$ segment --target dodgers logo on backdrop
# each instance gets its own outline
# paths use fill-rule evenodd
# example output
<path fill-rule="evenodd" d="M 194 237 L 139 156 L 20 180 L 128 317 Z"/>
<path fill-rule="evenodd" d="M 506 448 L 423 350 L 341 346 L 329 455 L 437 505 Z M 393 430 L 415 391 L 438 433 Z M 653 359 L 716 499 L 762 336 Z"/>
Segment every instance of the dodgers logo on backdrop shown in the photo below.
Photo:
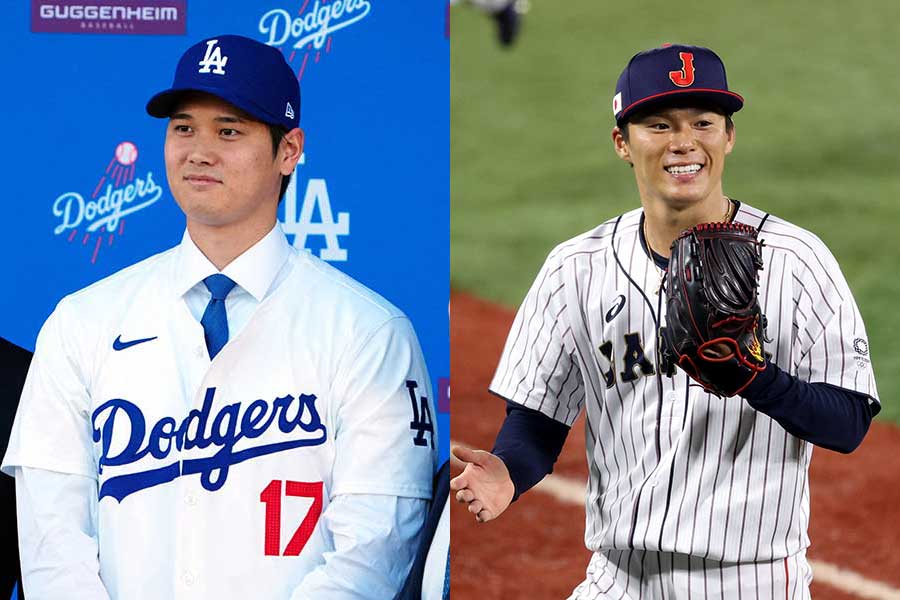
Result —
<path fill-rule="evenodd" d="M 339 212 L 335 221 L 326 181 L 322 178 L 309 178 L 298 215 L 297 181 L 299 177 L 299 166 L 306 163 L 306 154 L 302 153 L 298 166 L 285 193 L 284 202 L 284 217 L 282 228 L 285 234 L 293 237 L 292 243 L 294 247 L 311 251 L 307 246 L 308 236 L 321 236 L 324 240 L 324 246 L 319 251 L 319 258 L 327 261 L 340 262 L 348 260 L 348 250 L 341 247 L 339 236 L 349 236 L 349 212 Z M 317 222 L 312 219 L 317 209 L 320 217 Z"/>
<path fill-rule="evenodd" d="M 299 10 L 295 12 L 286 8 L 271 9 L 261 16 L 258 27 L 259 32 L 265 36 L 264 42 L 271 46 L 280 47 L 287 44 L 292 50 L 287 56 L 288 63 L 293 63 L 299 51 L 303 53 L 297 72 L 298 79 L 302 79 L 312 52 L 314 51 L 314 62 L 319 63 L 323 49 L 325 53 L 331 52 L 333 33 L 360 22 L 371 13 L 371 0 L 334 0 L 330 2 L 323 0 L 303 0 Z"/>
<path fill-rule="evenodd" d="M 125 228 L 125 216 L 134 214 L 148 208 L 157 202 L 162 195 L 162 187 L 157 184 L 151 171 L 141 172 L 137 171 L 138 147 L 130 141 L 123 141 L 116 146 L 113 156 L 100 176 L 91 194 L 87 197 L 76 191 L 63 192 L 54 200 L 51 209 L 58 222 L 53 232 L 56 236 L 65 236 L 66 241 L 91 248 L 91 264 L 95 263 L 101 248 L 112 246 L 116 237 L 123 235 Z"/>

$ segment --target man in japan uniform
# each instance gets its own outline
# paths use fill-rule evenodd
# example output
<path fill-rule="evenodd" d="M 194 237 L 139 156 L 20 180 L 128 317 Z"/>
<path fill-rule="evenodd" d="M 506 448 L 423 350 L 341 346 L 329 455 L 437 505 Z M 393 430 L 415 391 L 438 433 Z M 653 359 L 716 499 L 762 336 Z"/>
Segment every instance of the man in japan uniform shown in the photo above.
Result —
<path fill-rule="evenodd" d="M 182 243 L 62 299 L 41 330 L 2 470 L 16 477 L 24 587 L 31 599 L 132 600 L 170 598 L 247 599 L 391 598 L 401 586 L 412 561 L 429 500 L 436 457 L 429 377 L 412 325 L 401 312 L 379 296 L 308 253 L 291 248 L 276 221 L 277 204 L 303 151 L 299 84 L 279 51 L 247 38 L 225 35 L 195 44 L 180 59 L 172 88 L 154 96 L 146 107 L 150 115 L 168 119 L 165 155 L 169 186 L 187 221 Z"/>
<path fill-rule="evenodd" d="M 720 57 L 706 47 L 668 45 L 635 54 L 620 76 L 612 102 L 616 124 L 611 133 L 617 156 L 632 166 L 642 206 L 557 246 L 550 254 L 518 311 L 490 389 L 508 402 L 507 416 L 491 452 L 458 448 L 453 452 L 468 464 L 450 486 L 480 522 L 498 518 L 512 501 L 549 473 L 578 414 L 585 409 L 588 467 L 585 544 L 594 554 L 571 599 L 704 598 L 808 598 L 812 573 L 806 558 L 810 512 L 808 470 L 814 445 L 846 453 L 858 447 L 880 406 L 862 318 L 836 260 L 817 236 L 784 220 L 723 195 L 722 172 L 736 139 L 732 114 L 743 107 L 743 98 L 729 89 Z M 756 229 L 763 246 L 758 299 L 766 319 L 765 368 L 731 397 L 716 397 L 680 369 L 668 371 L 659 341 L 667 316 L 663 282 L 673 242 L 683 230 L 713 221 Z"/>

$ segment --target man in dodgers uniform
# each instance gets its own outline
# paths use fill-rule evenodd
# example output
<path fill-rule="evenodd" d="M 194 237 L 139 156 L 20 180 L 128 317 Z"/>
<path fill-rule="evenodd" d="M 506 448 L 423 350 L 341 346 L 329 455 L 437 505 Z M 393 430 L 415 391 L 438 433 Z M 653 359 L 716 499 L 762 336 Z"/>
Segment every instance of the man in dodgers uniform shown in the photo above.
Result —
<path fill-rule="evenodd" d="M 180 244 L 63 299 L 41 329 L 3 470 L 16 476 L 24 587 L 31 599 L 265 599 L 390 598 L 399 590 L 412 562 L 428 503 L 436 458 L 429 378 L 412 325 L 403 314 L 380 297 L 308 253 L 292 249 L 276 222 L 277 203 L 304 147 L 298 82 L 279 51 L 247 38 L 224 35 L 197 43 L 180 58 L 172 88 L 154 96 L 147 105 L 149 115 L 168 118 L 165 153 L 168 182 L 188 224 Z"/>
<path fill-rule="evenodd" d="M 833 256 L 815 235 L 772 215 L 722 194 L 723 163 L 736 141 L 731 115 L 743 106 L 743 98 L 728 89 L 722 60 L 708 48 L 668 45 L 634 55 L 619 79 L 612 106 L 617 123 L 611 134 L 617 155 L 633 167 L 642 206 L 554 248 L 518 311 L 490 390 L 508 400 L 507 416 L 492 452 L 455 448 L 454 453 L 469 464 L 450 486 L 480 522 L 498 517 L 512 501 L 551 471 L 570 427 L 582 409 L 587 410 L 586 430 L 588 468 L 586 544 L 594 553 L 585 577 L 570 598 L 808 598 L 812 573 L 805 557 L 809 511 L 808 467 L 814 445 L 849 453 L 860 443 L 880 405 L 871 366 L 865 329 L 853 296 Z M 757 227 L 764 247 L 758 299 L 767 321 L 766 367 L 738 397 L 720 398 L 710 394 L 679 369 L 667 377 L 657 340 L 665 319 L 665 290 L 661 288 L 672 241 L 683 231 L 701 222 L 732 221 Z"/>

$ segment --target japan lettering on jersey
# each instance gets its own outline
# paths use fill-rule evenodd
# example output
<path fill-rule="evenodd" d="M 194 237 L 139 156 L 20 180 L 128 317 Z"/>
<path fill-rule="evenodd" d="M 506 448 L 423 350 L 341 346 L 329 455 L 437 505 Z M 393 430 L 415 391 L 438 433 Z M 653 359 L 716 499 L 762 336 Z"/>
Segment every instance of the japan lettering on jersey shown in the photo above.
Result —
<path fill-rule="evenodd" d="M 679 553 L 732 562 L 759 561 L 787 557 L 808 546 L 809 493 L 807 471 L 813 446 L 788 433 L 777 423 L 739 398 L 720 399 L 707 393 L 680 370 L 668 378 L 658 362 L 658 331 L 665 323 L 665 292 L 661 290 L 663 271 L 651 260 L 640 235 L 642 211 L 637 209 L 561 245 L 551 253 L 516 316 L 490 390 L 571 426 L 583 406 L 587 413 L 587 447 L 590 475 L 587 504 L 586 544 L 591 549 L 639 549 Z M 746 205 L 740 205 L 734 220 L 760 228 L 764 263 L 760 283 L 760 302 L 768 320 L 766 352 L 777 366 L 807 382 L 823 382 L 862 393 L 878 403 L 862 318 L 837 263 L 822 242 L 809 232 Z"/>
<path fill-rule="evenodd" d="M 344 494 L 379 494 L 428 499 L 436 457 L 429 377 L 411 324 L 395 307 L 308 253 L 293 251 L 288 259 L 290 274 L 264 299 L 245 327 L 210 361 L 203 345 L 203 329 L 169 285 L 176 249 L 152 258 L 64 299 L 42 329 L 4 468 L 22 465 L 91 477 L 98 481 L 99 552 L 104 584 L 116 598 L 249 597 L 285 598 L 335 545 L 320 519 L 334 498 Z M 187 587 L 175 565 L 199 575 Z"/>

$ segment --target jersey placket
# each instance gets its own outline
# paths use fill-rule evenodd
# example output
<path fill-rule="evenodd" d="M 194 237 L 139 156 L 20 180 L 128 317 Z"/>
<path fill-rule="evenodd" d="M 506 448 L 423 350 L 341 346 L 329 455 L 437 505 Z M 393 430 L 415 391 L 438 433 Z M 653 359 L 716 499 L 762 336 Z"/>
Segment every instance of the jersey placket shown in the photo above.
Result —
<path fill-rule="evenodd" d="M 654 399 L 644 410 L 642 422 L 653 422 L 651 437 L 646 443 L 654 445 L 653 452 L 644 451 L 645 475 L 636 488 L 632 514 L 632 520 L 627 542 L 629 547 L 653 548 L 663 546 L 663 527 L 670 511 L 672 488 L 672 477 L 679 440 L 677 433 L 673 440 L 672 428 L 677 427 L 680 435 L 682 423 L 673 424 L 673 406 L 682 401 L 671 378 L 665 376 L 659 348 L 660 329 L 665 323 L 665 292 L 662 284 L 665 273 L 655 261 L 642 239 L 639 228 L 633 236 L 629 273 L 634 273 L 634 261 L 641 270 L 628 278 L 641 305 L 641 325 L 645 357 L 652 357 L 653 372 L 640 379 L 640 397 Z"/>
<path fill-rule="evenodd" d="M 178 477 L 173 483 L 177 488 L 176 515 L 175 527 L 177 532 L 176 555 L 173 561 L 173 575 L 176 600 L 187 600 L 205 596 L 203 582 L 204 574 L 200 572 L 202 541 L 197 539 L 197 523 L 203 519 L 205 494 L 197 475 Z M 176 317 L 170 321 L 175 324 L 171 329 L 175 354 L 184 357 L 182 375 L 182 397 L 190 401 L 185 405 L 182 420 L 193 409 L 201 409 L 205 395 L 205 381 L 212 367 L 206 347 L 203 328 L 191 314 L 182 298 L 177 301 Z M 172 447 L 180 462 L 189 457 L 191 450 L 180 450 Z"/>

